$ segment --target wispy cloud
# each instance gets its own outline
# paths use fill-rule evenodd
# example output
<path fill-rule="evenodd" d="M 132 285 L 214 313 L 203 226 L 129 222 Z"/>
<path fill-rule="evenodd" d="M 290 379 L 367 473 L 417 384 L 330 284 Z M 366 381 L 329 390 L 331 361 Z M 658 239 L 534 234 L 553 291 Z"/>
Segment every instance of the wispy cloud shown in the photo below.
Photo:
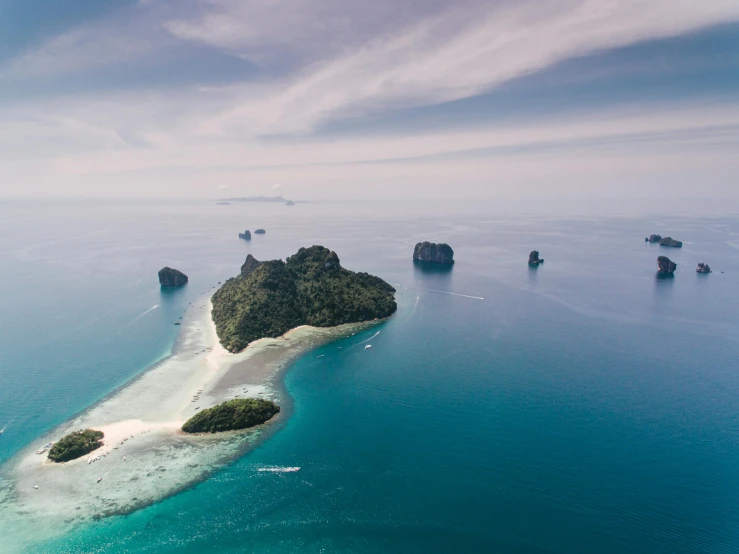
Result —
<path fill-rule="evenodd" d="M 21 175 L 27 160 L 43 161 L 49 172 L 67 176 L 153 170 L 175 167 L 260 169 L 416 160 L 496 148 L 525 150 L 539 145 L 585 141 L 628 142 L 627 137 L 676 136 L 687 131 L 739 125 L 737 103 L 665 105 L 656 110 L 639 103 L 618 112 L 591 107 L 573 119 L 556 115 L 469 127 L 454 126 L 422 135 L 408 131 L 377 132 L 371 136 L 324 137 L 320 129 L 329 122 L 345 122 L 473 97 L 562 61 L 644 41 L 679 35 L 718 23 L 739 20 L 739 2 L 719 0 L 701 4 L 691 0 L 623 0 L 479 1 L 378 0 L 369 4 L 339 0 L 184 0 L 175 7 L 165 1 L 149 0 L 47 39 L 0 67 L 0 83 L 9 87 L 20 80 L 95 78 L 111 68 L 147 66 L 193 45 L 254 62 L 260 71 L 226 86 L 196 80 L 176 88 L 117 87 L 105 92 L 54 94 L 53 83 L 42 94 L 0 108 L 0 171 L 12 167 L 13 175 Z"/>

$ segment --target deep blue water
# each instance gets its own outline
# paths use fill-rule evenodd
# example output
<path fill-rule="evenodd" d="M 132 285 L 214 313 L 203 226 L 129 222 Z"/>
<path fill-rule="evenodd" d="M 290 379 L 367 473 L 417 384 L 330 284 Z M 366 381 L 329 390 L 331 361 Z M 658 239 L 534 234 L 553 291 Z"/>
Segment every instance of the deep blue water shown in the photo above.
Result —
<path fill-rule="evenodd" d="M 110 392 L 169 351 L 177 335 L 171 320 L 191 299 L 237 271 L 248 251 L 260 259 L 289 256 L 301 245 L 323 244 L 337 251 L 345 267 L 374 273 L 399 286 L 399 309 L 365 350 L 359 343 L 374 334 L 375 330 L 320 348 L 299 360 L 286 374 L 285 385 L 292 401 L 292 416 L 270 439 L 202 484 L 132 515 L 106 519 L 38 548 L 46 552 L 351 552 L 648 553 L 739 552 L 738 460 L 739 348 L 739 218 L 554 218 L 466 213 L 436 216 L 345 205 L 243 206 L 72 203 L 31 205 L 14 203 L 0 207 L 3 268 L 0 349 L 0 425 L 18 415 L 0 440 L 0 460 L 5 460 L 42 433 Z M 451 271 L 429 271 L 411 264 L 412 244 L 423 239 L 449 241 L 458 261 Z M 192 280 L 182 292 L 162 297 L 155 273 L 164 264 L 184 270 Z M 643 237 L 655 231 L 685 241 L 681 251 L 644 244 Z M 655 258 L 665 253 L 679 264 L 674 279 L 657 280 Z M 298 473 L 267 474 L 254 471 L 261 464 L 302 467 Z M 235 238 L 238 231 L 263 226 L 269 232 L 246 243 Z M 547 259 L 543 267 L 530 271 L 525 258 L 534 247 Z M 703 277 L 693 271 L 698 261 L 709 262 L 715 273 Z"/>

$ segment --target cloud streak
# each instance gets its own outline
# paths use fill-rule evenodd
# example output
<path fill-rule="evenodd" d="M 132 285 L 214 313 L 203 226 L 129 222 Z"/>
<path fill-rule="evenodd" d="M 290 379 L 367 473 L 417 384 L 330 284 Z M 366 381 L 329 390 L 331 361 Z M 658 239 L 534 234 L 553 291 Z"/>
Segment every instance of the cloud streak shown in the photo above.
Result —
<path fill-rule="evenodd" d="M 43 162 L 47 178 L 165 170 L 174 166 L 217 171 L 225 167 L 256 170 L 412 161 L 501 150 L 521 152 L 550 145 L 611 144 L 640 140 L 654 143 L 693 133 L 700 137 L 735 136 L 739 120 L 738 103 L 664 105 L 656 109 L 639 104 L 619 110 L 590 109 L 508 121 L 447 128 L 422 135 L 405 130 L 381 131 L 365 136 L 326 137 L 321 130 L 328 124 L 341 121 L 348 127 L 364 119 L 473 97 L 570 59 L 649 40 L 680 35 L 719 23 L 739 20 L 739 2 L 719 0 L 701 4 L 686 0 L 551 0 L 545 4 L 531 0 L 487 2 L 465 0 L 455 3 L 414 0 L 358 3 L 335 0 L 185 0 L 174 9 L 169 3 L 151 0 L 48 39 L 0 67 L 0 85 L 46 79 L 52 90 L 0 108 L 0 176 L 40 175 L 31 165 Z M 259 70 L 227 86 L 195 81 L 176 88 L 120 87 L 104 92 L 54 95 L 53 81 L 95 76 L 122 66 L 137 68 L 157 63 L 185 48 L 205 48 L 254 63 Z M 289 182 L 276 174 L 269 181 Z"/>

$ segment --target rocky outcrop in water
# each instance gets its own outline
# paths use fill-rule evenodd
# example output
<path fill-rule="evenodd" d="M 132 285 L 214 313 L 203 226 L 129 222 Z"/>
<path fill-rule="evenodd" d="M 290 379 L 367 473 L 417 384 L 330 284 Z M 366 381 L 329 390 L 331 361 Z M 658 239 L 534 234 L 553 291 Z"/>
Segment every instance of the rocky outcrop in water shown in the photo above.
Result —
<path fill-rule="evenodd" d="M 660 246 L 673 247 L 677 248 L 681 248 L 683 243 L 680 241 L 673 239 L 670 237 L 664 237 L 666 238 L 662 238 L 659 242 Z"/>
<path fill-rule="evenodd" d="M 529 266 L 536 267 L 540 266 L 539 265 L 544 263 L 544 259 L 539 257 L 539 252 L 536 250 L 532 250 L 534 251 L 531 251 L 529 256 L 528 261 Z"/>
<path fill-rule="evenodd" d="M 657 260 L 658 266 L 658 273 L 664 275 L 672 275 L 676 269 L 677 265 L 668 258 L 664 256 L 659 256 Z"/>
<path fill-rule="evenodd" d="M 645 242 L 654 243 L 660 242 L 663 238 L 659 235 L 657 234 L 653 234 L 646 238 L 645 237 Z"/>
<path fill-rule="evenodd" d="M 178 270 L 167 267 L 163 267 L 158 273 L 160 285 L 164 287 L 175 287 L 184 285 L 188 282 L 188 278 L 185 274 Z"/>
<path fill-rule="evenodd" d="M 249 230 L 246 230 L 242 233 L 238 233 L 240 234 L 238 235 L 240 239 L 249 240 L 251 240 L 251 234 Z"/>
<path fill-rule="evenodd" d="M 696 270 L 697 273 L 705 273 L 703 274 L 711 273 L 712 271 L 709 265 L 704 263 L 698 263 Z"/>
<path fill-rule="evenodd" d="M 264 229 L 260 228 L 254 231 L 255 234 L 264 234 L 267 232 Z"/>
<path fill-rule="evenodd" d="M 295 204 L 295 202 L 291 200 L 289 200 L 284 204 L 287 206 L 294 206 Z"/>
<path fill-rule="evenodd" d="M 257 260 L 249 253 L 244 263 L 241 267 L 241 277 L 246 277 L 259 267 L 264 263 Z"/>
<path fill-rule="evenodd" d="M 454 254 L 453 250 L 448 244 L 442 243 L 438 244 L 425 241 L 417 243 L 414 249 L 413 258 L 416 261 L 444 264 L 454 264 L 453 256 Z"/>

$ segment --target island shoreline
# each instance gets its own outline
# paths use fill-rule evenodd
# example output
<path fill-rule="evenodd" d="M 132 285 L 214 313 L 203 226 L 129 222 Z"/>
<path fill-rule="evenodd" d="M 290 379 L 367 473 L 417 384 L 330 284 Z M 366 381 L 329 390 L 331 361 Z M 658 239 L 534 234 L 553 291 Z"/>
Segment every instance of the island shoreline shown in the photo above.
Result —
<path fill-rule="evenodd" d="M 108 458 L 93 462 L 102 468 L 93 474 L 84 458 L 57 464 L 35 454 L 35 447 L 32 442 L 3 465 L 2 478 L 5 483 L 3 517 L 13 511 L 29 521 L 56 515 L 60 526 L 43 539 L 32 536 L 33 541 L 51 539 L 58 534 L 89 521 L 112 516 L 129 514 L 192 488 L 263 443 L 281 429 L 294 412 L 294 404 L 285 384 L 285 374 L 298 359 L 315 349 L 386 322 L 389 318 L 325 328 L 299 326 L 276 338 L 263 338 L 251 343 L 238 354 L 228 353 L 217 338 L 210 299 L 209 295 L 194 302 L 193 307 L 204 302 L 207 307 L 207 327 L 201 310 L 184 321 L 169 354 L 143 370 L 93 404 L 45 433 L 36 440 L 46 442 L 57 439 L 83 422 L 86 427 L 109 430 L 117 424 L 125 428 L 126 439 L 117 446 L 109 440 L 104 447 Z M 147 382 L 167 380 L 161 375 L 177 364 L 191 364 L 185 372 L 189 381 L 206 383 L 213 403 L 203 402 L 203 407 L 210 407 L 233 396 L 236 387 L 246 387 L 245 397 L 253 393 L 278 399 L 282 411 L 258 428 L 212 434 L 185 434 L 179 429 L 186 418 L 166 421 L 147 421 L 145 413 L 140 420 L 130 416 L 131 409 L 122 400 L 140 390 L 147 391 Z M 111 449 L 123 448 L 130 430 L 131 444 L 157 437 L 132 450 L 125 468 L 136 468 L 132 460 L 146 457 L 151 466 L 167 465 L 168 459 L 151 452 L 159 449 L 159 440 L 172 450 L 189 449 L 185 460 L 201 467 L 196 471 L 184 472 L 162 489 L 152 489 L 142 498 L 130 490 L 141 485 L 118 483 L 117 496 L 103 495 L 90 501 L 85 495 L 105 491 L 104 487 L 93 488 L 95 476 L 104 470 L 114 456 L 122 457 Z M 104 484 L 108 485 L 110 471 L 117 478 L 122 471 L 120 463 L 106 472 Z M 44 493 L 54 495 L 54 501 L 38 502 Z M 183 469 L 171 463 L 161 471 Z M 31 490 L 31 483 L 39 480 L 40 490 Z M 199 451 L 208 453 L 202 463 L 198 458 Z M 209 339 L 215 339 L 209 347 L 201 348 Z M 198 352 L 192 355 L 193 342 L 197 344 Z M 121 418 L 116 418 L 116 407 L 120 408 Z M 175 392 L 182 397 L 183 385 Z M 66 509 L 54 506 L 59 501 Z M 76 517 L 67 517 L 70 512 Z"/>

